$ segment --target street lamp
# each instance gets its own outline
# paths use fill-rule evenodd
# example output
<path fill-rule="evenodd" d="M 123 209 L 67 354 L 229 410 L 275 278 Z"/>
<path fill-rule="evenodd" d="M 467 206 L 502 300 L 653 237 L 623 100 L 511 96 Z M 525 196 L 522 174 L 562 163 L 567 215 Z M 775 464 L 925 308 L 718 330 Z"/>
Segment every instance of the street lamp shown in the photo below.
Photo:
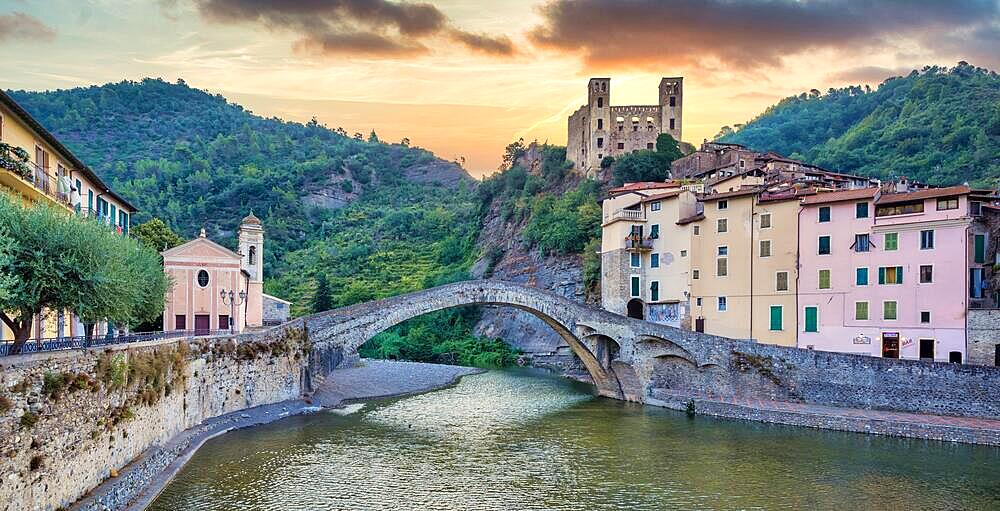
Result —
<path fill-rule="evenodd" d="M 247 296 L 246 292 L 242 290 L 236 295 L 233 290 L 226 291 L 224 289 L 220 291 L 220 297 L 224 305 L 229 305 L 231 309 L 231 313 L 229 316 L 229 327 L 231 334 L 233 331 L 234 321 L 236 307 L 242 305 L 245 301 Z"/>

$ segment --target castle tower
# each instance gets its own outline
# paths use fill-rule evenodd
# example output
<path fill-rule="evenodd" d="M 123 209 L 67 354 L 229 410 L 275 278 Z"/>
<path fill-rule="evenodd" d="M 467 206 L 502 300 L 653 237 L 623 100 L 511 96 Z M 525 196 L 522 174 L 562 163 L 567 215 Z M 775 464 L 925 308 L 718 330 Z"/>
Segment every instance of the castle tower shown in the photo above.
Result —
<path fill-rule="evenodd" d="M 661 109 L 661 132 L 668 133 L 676 140 L 680 143 L 682 132 L 683 77 L 665 77 L 661 79 L 659 86 L 659 102 Z"/>
<path fill-rule="evenodd" d="M 263 254 L 264 232 L 260 219 L 255 216 L 251 210 L 250 214 L 243 219 L 240 225 L 238 233 L 238 253 L 242 256 L 241 268 L 248 273 L 247 297 L 244 305 L 246 313 L 246 327 L 261 327 L 263 323 Z"/>
<path fill-rule="evenodd" d="M 610 144 L 611 117 L 610 94 L 610 78 L 590 78 L 588 85 L 588 106 L 589 116 L 588 131 L 589 137 L 585 139 L 588 145 L 586 149 L 588 168 L 598 168 L 602 157 L 609 155 L 611 151 Z"/>

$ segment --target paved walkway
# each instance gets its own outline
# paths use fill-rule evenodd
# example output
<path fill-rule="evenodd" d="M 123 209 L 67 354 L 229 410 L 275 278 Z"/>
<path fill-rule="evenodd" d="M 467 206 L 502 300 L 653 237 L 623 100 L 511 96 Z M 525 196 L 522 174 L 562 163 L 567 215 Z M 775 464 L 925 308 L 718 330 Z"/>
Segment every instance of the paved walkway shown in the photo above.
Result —
<path fill-rule="evenodd" d="M 749 399 L 721 398 L 710 396 L 693 396 L 669 392 L 665 389 L 655 389 L 650 403 L 681 410 L 685 409 L 689 400 L 694 400 L 696 412 L 714 416 L 874 434 L 909 437 L 1000 446 L 1000 419 L 949 416 L 865 409 L 846 408 L 780 401 Z"/>

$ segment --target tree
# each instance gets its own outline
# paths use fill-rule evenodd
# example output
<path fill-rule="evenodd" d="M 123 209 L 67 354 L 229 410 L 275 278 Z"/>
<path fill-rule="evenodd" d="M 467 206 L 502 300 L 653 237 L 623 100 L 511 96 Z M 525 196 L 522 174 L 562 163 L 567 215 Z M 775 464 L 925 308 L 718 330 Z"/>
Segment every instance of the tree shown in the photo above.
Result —
<path fill-rule="evenodd" d="M 510 169 L 516 164 L 518 160 L 526 154 L 527 148 L 522 137 L 518 139 L 518 140 L 507 145 L 505 149 L 500 168 L 501 171 Z"/>
<path fill-rule="evenodd" d="M 683 153 L 680 149 L 679 144 L 669 133 L 661 133 L 656 140 L 656 152 L 668 165 L 679 158 L 683 157 Z"/>
<path fill-rule="evenodd" d="M 183 244 L 184 240 L 173 231 L 160 219 L 155 217 L 146 222 L 136 226 L 131 229 L 132 235 L 144 245 L 158 252 L 161 252 Z"/>
<path fill-rule="evenodd" d="M 316 286 L 312 301 L 311 309 L 313 313 L 323 312 L 333 308 L 333 301 L 330 286 L 326 274 L 320 271 L 315 278 Z"/>
<path fill-rule="evenodd" d="M 656 152 L 649 150 L 642 150 L 624 155 L 616 159 L 615 167 L 613 173 L 613 185 L 619 186 L 627 182 L 652 181 L 659 182 L 666 180 L 669 174 L 669 164 Z"/>
<path fill-rule="evenodd" d="M 162 313 L 169 282 L 161 267 L 158 254 L 136 240 L 121 236 L 94 220 L 69 214 L 64 210 L 44 205 L 24 206 L 16 199 L 0 195 L 0 238 L 8 242 L 10 258 L 0 261 L 0 275 L 12 278 L 14 282 L 8 293 L 0 298 L 0 319 L 15 333 L 11 353 L 18 353 L 30 334 L 34 318 L 45 311 L 72 310 L 87 325 L 103 320 L 129 327 L 153 318 Z"/>

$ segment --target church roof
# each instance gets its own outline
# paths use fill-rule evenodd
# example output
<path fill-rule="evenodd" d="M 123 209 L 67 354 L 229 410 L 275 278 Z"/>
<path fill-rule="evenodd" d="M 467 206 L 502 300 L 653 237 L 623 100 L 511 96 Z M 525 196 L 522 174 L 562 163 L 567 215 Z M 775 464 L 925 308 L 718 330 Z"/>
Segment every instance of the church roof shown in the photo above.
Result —
<path fill-rule="evenodd" d="M 257 225 L 261 225 L 261 220 L 257 217 L 256 217 L 251 209 L 250 214 L 243 218 L 241 224 L 243 225 L 250 224 Z"/>

